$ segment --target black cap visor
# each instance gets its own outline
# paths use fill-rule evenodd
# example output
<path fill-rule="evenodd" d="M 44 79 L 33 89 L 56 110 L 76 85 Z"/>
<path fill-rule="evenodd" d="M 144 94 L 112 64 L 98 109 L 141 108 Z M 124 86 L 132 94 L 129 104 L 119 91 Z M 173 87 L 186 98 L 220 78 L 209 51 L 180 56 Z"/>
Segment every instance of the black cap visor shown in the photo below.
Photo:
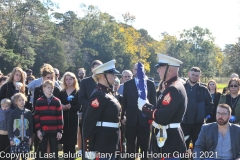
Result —
<path fill-rule="evenodd" d="M 121 73 L 114 68 L 113 68 L 105 71 L 103 72 L 105 73 L 114 74 L 118 74 Z"/>
<path fill-rule="evenodd" d="M 167 63 L 163 63 L 159 62 L 159 63 L 155 65 L 155 67 L 166 66 L 169 64 Z"/>

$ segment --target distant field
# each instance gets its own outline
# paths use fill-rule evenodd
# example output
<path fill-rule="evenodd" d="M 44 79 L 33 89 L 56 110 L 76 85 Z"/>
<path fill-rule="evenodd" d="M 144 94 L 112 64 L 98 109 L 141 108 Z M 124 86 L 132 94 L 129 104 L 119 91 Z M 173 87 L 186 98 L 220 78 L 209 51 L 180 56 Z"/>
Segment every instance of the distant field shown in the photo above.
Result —
<path fill-rule="evenodd" d="M 219 83 L 217 84 L 218 88 L 218 89 L 222 89 L 226 87 L 228 84 L 224 83 Z"/>
<path fill-rule="evenodd" d="M 223 83 L 218 83 L 217 85 L 218 87 L 217 92 L 218 92 L 222 93 L 223 89 L 224 88 L 229 84 Z"/>

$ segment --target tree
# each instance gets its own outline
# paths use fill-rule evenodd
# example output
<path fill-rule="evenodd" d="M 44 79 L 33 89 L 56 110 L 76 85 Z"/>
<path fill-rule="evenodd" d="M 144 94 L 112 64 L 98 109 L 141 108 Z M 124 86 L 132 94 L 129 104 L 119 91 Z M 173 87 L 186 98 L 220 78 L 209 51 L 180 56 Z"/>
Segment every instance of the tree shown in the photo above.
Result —
<path fill-rule="evenodd" d="M 184 56 L 184 59 L 182 59 L 183 62 L 187 62 L 188 66 L 187 65 L 188 69 L 189 70 L 191 66 L 196 66 L 200 68 L 203 72 L 202 76 L 205 77 L 211 77 L 215 76 L 216 70 L 216 59 L 215 57 L 218 51 L 216 46 L 214 43 L 214 39 L 211 32 L 207 29 L 204 29 L 200 27 L 197 26 L 188 30 L 184 30 L 180 36 L 180 40 L 184 50 L 183 51 L 189 56 Z"/>
<path fill-rule="evenodd" d="M 6 42 L 5 49 L 13 51 L 4 54 L 7 54 L 9 63 L 5 63 L 4 67 L 9 69 L 5 71 L 9 71 L 16 66 L 20 66 L 23 68 L 27 68 L 32 67 L 35 61 L 36 52 L 35 51 L 35 47 L 39 45 L 39 42 L 41 38 L 47 30 L 46 24 L 50 22 L 49 21 L 48 10 L 44 7 L 40 1 L 36 0 L 7 0 L 9 1 L 0 0 L 0 23 L 5 25 L 0 25 L 0 32 L 5 34 L 2 35 Z M 1 60 L 5 61 L 4 59 Z"/>
<path fill-rule="evenodd" d="M 239 71 L 240 67 L 239 65 L 240 55 L 240 38 L 238 38 L 238 42 L 235 44 L 230 44 L 226 45 L 224 52 L 225 59 L 223 63 L 224 64 L 223 68 L 224 72 L 222 73 L 225 73 L 225 76 L 229 76 L 230 74 L 234 72 L 235 73 L 240 74 L 240 69 Z"/>

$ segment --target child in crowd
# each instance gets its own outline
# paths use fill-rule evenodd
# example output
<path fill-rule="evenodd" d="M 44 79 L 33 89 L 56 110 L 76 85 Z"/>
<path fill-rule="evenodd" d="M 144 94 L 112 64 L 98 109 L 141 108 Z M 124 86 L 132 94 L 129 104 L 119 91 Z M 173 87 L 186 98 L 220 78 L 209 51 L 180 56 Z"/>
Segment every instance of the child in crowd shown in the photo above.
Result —
<path fill-rule="evenodd" d="M 8 136 L 10 140 L 11 149 L 11 153 L 19 154 L 20 153 L 26 153 L 30 152 L 30 147 L 32 140 L 31 138 L 33 133 L 33 125 L 32 112 L 29 110 L 25 108 L 25 103 L 27 100 L 26 96 L 22 93 L 17 93 L 12 96 L 12 101 L 16 107 L 14 110 L 12 110 L 9 116 L 8 132 Z M 27 158 L 23 156 L 22 159 L 27 159 Z"/>
<path fill-rule="evenodd" d="M 58 159 L 58 140 L 62 139 L 63 125 L 63 119 L 62 108 L 60 100 L 54 96 L 53 95 L 54 86 L 54 82 L 49 80 L 45 80 L 43 84 L 43 91 L 44 95 L 37 100 L 35 106 L 35 113 L 34 117 L 35 121 L 35 128 L 37 132 L 37 135 L 41 142 L 40 141 L 38 152 L 41 157 L 46 156 L 48 141 L 50 145 L 50 149 L 49 158 L 54 159 Z"/>
<path fill-rule="evenodd" d="M 10 111 L 12 110 L 11 107 L 11 101 L 9 99 L 5 98 L 1 100 L 0 117 L 0 152 L 4 151 L 2 152 L 6 153 L 10 153 L 10 142 L 8 138 L 8 123 Z M 4 156 L 3 153 L 1 153 L 2 157 Z"/>

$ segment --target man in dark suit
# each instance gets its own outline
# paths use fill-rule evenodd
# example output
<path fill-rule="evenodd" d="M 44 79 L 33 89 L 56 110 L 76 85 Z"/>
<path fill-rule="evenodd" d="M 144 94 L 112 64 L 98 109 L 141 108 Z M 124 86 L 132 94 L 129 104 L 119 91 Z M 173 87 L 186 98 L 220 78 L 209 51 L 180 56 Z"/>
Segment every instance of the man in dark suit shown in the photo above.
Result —
<path fill-rule="evenodd" d="M 124 119 L 123 115 L 126 115 L 126 129 L 125 134 L 127 142 L 127 153 L 135 153 L 136 148 L 135 143 L 136 137 L 141 151 L 145 154 L 147 153 L 149 141 L 150 131 L 150 126 L 151 122 L 149 118 L 148 118 L 144 115 L 142 113 L 138 108 L 138 93 L 136 83 L 136 79 L 134 78 L 124 83 L 123 95 L 122 110 L 122 120 Z M 147 80 L 147 97 L 150 103 L 156 105 L 156 92 L 154 82 Z M 137 64 L 135 64 L 132 71 L 133 71 L 134 76 L 136 77 L 137 71 Z M 147 159 L 147 158 L 146 154 L 143 159 Z M 129 158 L 129 157 L 126 159 L 135 159 L 133 158 Z"/>
<path fill-rule="evenodd" d="M 86 70 L 83 68 L 79 68 L 77 72 L 79 73 L 77 73 L 78 77 L 78 82 L 80 88 L 81 82 L 85 77 L 86 75 Z"/>
<path fill-rule="evenodd" d="M 92 77 L 92 76 L 86 78 L 81 81 L 80 90 L 78 96 L 79 94 L 78 98 L 79 104 L 83 105 L 82 106 L 82 123 L 83 125 L 84 118 L 89 102 L 90 97 L 96 85 L 96 83 Z M 98 66 L 102 64 L 103 63 L 99 60 L 96 60 L 92 62 L 91 67 L 91 71 Z"/>
<path fill-rule="evenodd" d="M 87 108 L 89 104 L 89 100 L 92 93 L 96 85 L 96 83 L 92 77 L 93 76 L 91 76 L 86 78 L 82 80 L 81 81 L 80 86 L 80 90 L 78 95 L 78 99 L 79 103 L 81 106 L 80 113 L 82 113 L 81 118 L 81 122 L 79 124 L 80 129 L 81 133 L 82 133 L 83 133 L 82 129 L 82 125 L 84 121 L 85 113 L 86 115 Z M 99 60 L 94 60 L 91 64 L 91 71 L 94 71 L 92 70 L 103 63 Z M 80 150 L 79 149 L 79 153 L 84 153 L 82 155 L 82 159 L 84 160 L 85 158 L 84 151 L 85 151 L 84 147 L 86 147 L 82 145 L 82 148 L 83 152 Z M 79 148 L 81 148 L 80 145 Z M 80 137 L 83 138 L 82 136 Z M 82 135 L 84 134 L 80 134 Z"/>
<path fill-rule="evenodd" d="M 216 114 L 216 118 L 217 122 L 212 123 L 202 126 L 201 131 L 195 144 L 195 146 L 193 154 L 196 154 L 192 157 L 197 160 L 202 159 L 222 159 L 226 160 L 235 159 L 240 159 L 240 125 L 230 124 L 229 121 L 231 117 L 231 107 L 226 104 L 219 104 L 217 108 Z"/>

